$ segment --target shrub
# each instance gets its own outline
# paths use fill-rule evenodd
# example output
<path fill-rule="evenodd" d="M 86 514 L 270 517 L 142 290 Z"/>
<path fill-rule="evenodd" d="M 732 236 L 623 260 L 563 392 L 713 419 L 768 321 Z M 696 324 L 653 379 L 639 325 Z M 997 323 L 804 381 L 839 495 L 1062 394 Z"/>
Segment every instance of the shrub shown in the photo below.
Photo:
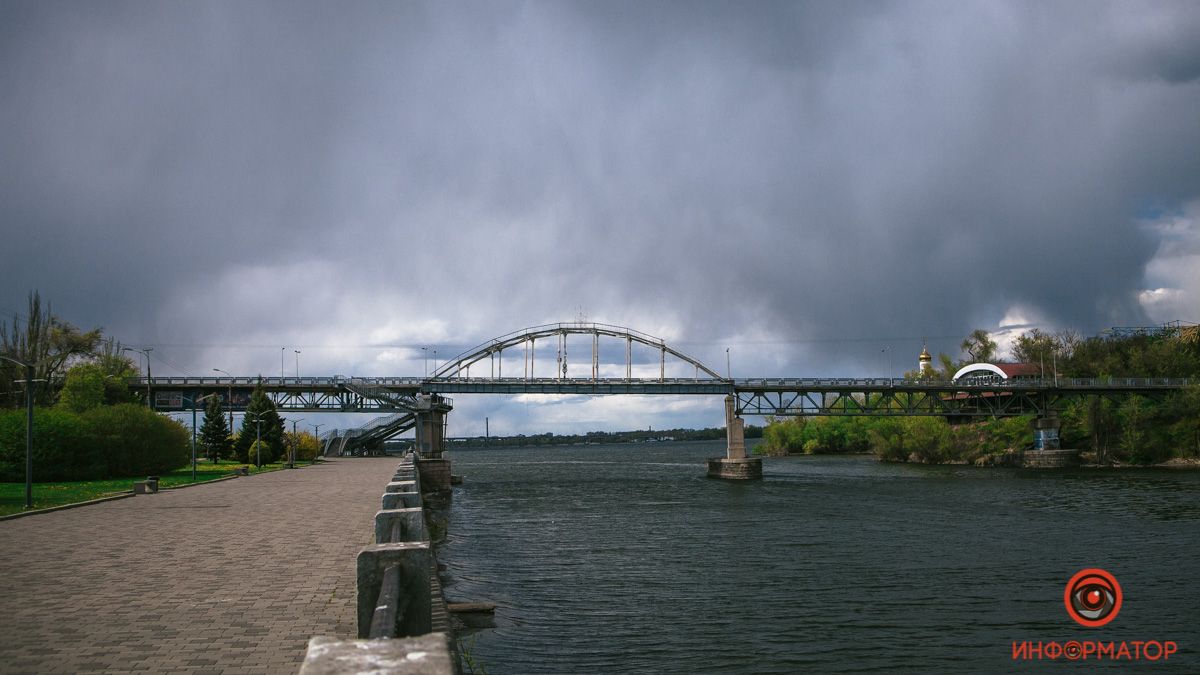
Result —
<path fill-rule="evenodd" d="M 82 415 L 91 431 L 93 444 L 105 460 L 107 467 L 107 476 L 114 477 L 164 473 L 186 465 L 190 459 L 190 434 L 179 422 L 160 415 L 145 407 L 133 403 L 95 408 Z"/>
<path fill-rule="evenodd" d="M 80 416 L 64 410 L 39 408 L 34 413 L 33 477 L 35 481 L 67 481 L 103 477 L 105 473 L 104 461 L 91 442 L 89 429 Z M 25 478 L 26 426 L 26 412 L 22 410 L 2 410 L 0 414 L 0 482 L 22 482 Z"/>
<path fill-rule="evenodd" d="M 265 440 L 252 442 L 247 451 L 248 458 L 246 462 L 260 466 L 274 462 L 278 460 L 274 444 L 270 443 Z"/>

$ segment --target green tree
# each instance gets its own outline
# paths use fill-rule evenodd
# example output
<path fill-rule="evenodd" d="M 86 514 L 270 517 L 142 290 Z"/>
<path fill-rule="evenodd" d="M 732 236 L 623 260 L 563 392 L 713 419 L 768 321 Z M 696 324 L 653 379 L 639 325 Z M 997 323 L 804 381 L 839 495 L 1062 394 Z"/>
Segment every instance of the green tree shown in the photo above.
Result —
<path fill-rule="evenodd" d="M 128 380 L 139 375 L 140 370 L 133 360 L 124 353 L 121 343 L 110 337 L 100 341 L 93 357 L 93 361 L 104 375 L 104 403 L 110 405 L 133 402 L 137 400 L 128 387 Z"/>
<path fill-rule="evenodd" d="M 75 358 L 91 355 L 101 340 L 100 329 L 84 332 L 53 315 L 48 305 L 44 310 L 39 294 L 35 291 L 29 294 L 27 314 L 23 322 L 19 316 L 14 316 L 11 326 L 0 323 L 0 353 L 35 365 L 35 379 L 40 380 L 34 396 L 39 404 L 48 405 L 53 402 L 55 392 L 61 384 L 63 370 L 69 361 Z M 9 406 L 24 405 L 23 396 L 13 382 L 25 378 L 22 369 L 7 361 L 0 360 L 0 391 L 10 392 L 7 401 Z"/>
<path fill-rule="evenodd" d="M 286 446 L 294 450 L 296 460 L 311 461 L 315 459 L 320 449 L 319 441 L 311 432 L 305 431 L 300 431 L 297 433 L 288 432 L 285 434 Z"/>
<path fill-rule="evenodd" d="M 971 362 L 990 362 L 994 357 L 997 350 L 997 344 L 991 338 L 988 332 L 982 329 L 975 329 L 964 339 L 960 346 L 962 350 L 968 354 Z"/>
<path fill-rule="evenodd" d="M 283 444 L 284 422 L 277 412 L 275 404 L 267 395 L 260 380 L 251 395 L 241 429 L 234 446 L 236 456 L 239 462 L 247 463 L 255 460 L 255 456 L 250 453 L 251 447 L 260 436 L 262 441 L 270 447 L 270 453 L 264 453 L 261 457 L 263 463 L 269 462 L 266 456 L 279 457 L 283 452 Z"/>
<path fill-rule="evenodd" d="M 202 425 L 200 431 L 200 439 L 210 460 L 214 462 L 228 458 L 232 453 L 232 441 L 226 417 L 223 410 L 220 396 L 210 396 L 207 401 Z"/>
<path fill-rule="evenodd" d="M 105 375 L 97 364 L 90 362 L 85 362 L 71 367 L 67 372 L 57 405 L 63 409 L 76 413 L 81 413 L 104 404 L 105 400 Z"/>

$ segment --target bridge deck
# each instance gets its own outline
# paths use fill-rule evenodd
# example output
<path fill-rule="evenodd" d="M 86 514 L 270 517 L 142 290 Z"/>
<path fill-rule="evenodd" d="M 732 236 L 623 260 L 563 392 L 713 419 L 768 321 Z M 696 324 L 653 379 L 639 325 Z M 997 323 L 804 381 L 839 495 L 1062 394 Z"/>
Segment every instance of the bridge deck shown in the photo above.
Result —
<path fill-rule="evenodd" d="M 706 378 L 479 378 L 449 377 L 427 378 L 397 377 L 375 378 L 314 377 L 306 378 L 262 378 L 262 384 L 282 411 L 362 412 L 413 409 L 414 397 L 423 394 L 525 394 L 529 393 L 591 395 L 738 395 L 739 411 L 749 414 L 828 414 L 822 401 L 833 397 L 849 405 L 851 397 L 863 399 L 878 395 L 886 398 L 886 404 L 875 411 L 902 409 L 908 414 L 957 414 L 965 408 L 953 402 L 965 397 L 974 399 L 976 414 L 1011 414 L 1040 410 L 1063 398 L 1091 394 L 1122 396 L 1133 393 L 1156 394 L 1188 386 L 1189 380 L 1158 378 L 1109 378 L 1104 380 L 1071 378 L 994 381 L 917 382 L 896 378 L 750 378 L 729 380 Z M 192 401 L 213 393 L 227 399 L 231 393 L 235 410 L 243 408 L 259 378 L 235 377 L 156 377 L 151 381 L 156 409 L 164 411 L 191 410 Z M 1018 406 L 992 406 L 982 399 L 1023 397 L 1026 402 Z M 146 379 L 137 377 L 128 383 L 132 391 L 146 391 Z M 947 402 L 937 406 L 935 399 Z"/>
<path fill-rule="evenodd" d="M 3 580 L 4 610 L 0 615 L 0 671 L 7 673 L 180 672 L 296 673 L 311 635 L 356 637 L 356 554 L 373 539 L 372 525 L 381 489 L 395 470 L 394 458 L 340 460 L 293 471 L 281 471 L 0 522 L 0 576 Z"/>

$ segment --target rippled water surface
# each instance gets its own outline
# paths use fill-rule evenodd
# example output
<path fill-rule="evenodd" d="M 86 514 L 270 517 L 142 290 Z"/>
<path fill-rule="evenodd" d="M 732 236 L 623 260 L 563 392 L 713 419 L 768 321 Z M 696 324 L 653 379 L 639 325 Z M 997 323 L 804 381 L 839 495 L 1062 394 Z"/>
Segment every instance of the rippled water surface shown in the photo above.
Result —
<path fill-rule="evenodd" d="M 706 479 L 703 458 L 722 454 L 721 442 L 537 448 L 452 452 L 454 471 L 467 479 L 454 493 L 448 540 L 438 555 L 447 568 L 446 594 L 450 600 L 491 600 L 498 604 L 495 625 L 462 638 L 473 660 L 491 673 L 713 672 L 896 671 L 957 673 L 1019 670 L 1124 670 L 1129 663 L 1012 663 L 1013 640 L 1176 640 L 1181 651 L 1151 670 L 1200 673 L 1200 473 L 1192 471 L 1032 471 L 880 464 L 868 457 L 802 457 L 767 459 L 762 482 L 740 483 Z M 1126 601 L 1117 619 L 1104 628 L 1087 629 L 1070 622 L 1063 605 L 1064 583 L 1085 566 L 1106 568 L 1122 583 Z"/>

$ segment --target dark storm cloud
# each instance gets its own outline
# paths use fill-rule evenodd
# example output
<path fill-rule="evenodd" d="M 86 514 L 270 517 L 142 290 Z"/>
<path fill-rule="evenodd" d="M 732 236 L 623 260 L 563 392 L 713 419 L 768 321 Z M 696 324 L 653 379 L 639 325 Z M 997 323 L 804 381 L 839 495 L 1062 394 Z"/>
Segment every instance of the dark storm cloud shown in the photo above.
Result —
<path fill-rule="evenodd" d="M 27 288 L 38 288 L 77 323 L 107 325 L 129 342 L 297 343 L 298 326 L 322 326 L 315 338 L 342 344 L 442 342 L 465 346 L 525 325 L 568 319 L 582 306 L 592 318 L 670 334 L 715 367 L 733 342 L 745 369 L 796 374 L 874 368 L 879 349 L 895 337 L 962 335 L 975 326 L 995 327 L 1014 307 L 1051 325 L 1090 331 L 1147 320 L 1137 298 L 1158 240 L 1137 222 L 1146 209 L 1177 208 L 1200 193 L 1200 22 L 1195 4 L 1057 3 L 7 3 L 2 8 L 0 43 L 0 216 L 5 238 L 2 306 L 18 307 Z M 342 371 L 362 362 L 330 358 L 317 366 Z M 953 339 L 930 346 L 953 352 Z"/>

